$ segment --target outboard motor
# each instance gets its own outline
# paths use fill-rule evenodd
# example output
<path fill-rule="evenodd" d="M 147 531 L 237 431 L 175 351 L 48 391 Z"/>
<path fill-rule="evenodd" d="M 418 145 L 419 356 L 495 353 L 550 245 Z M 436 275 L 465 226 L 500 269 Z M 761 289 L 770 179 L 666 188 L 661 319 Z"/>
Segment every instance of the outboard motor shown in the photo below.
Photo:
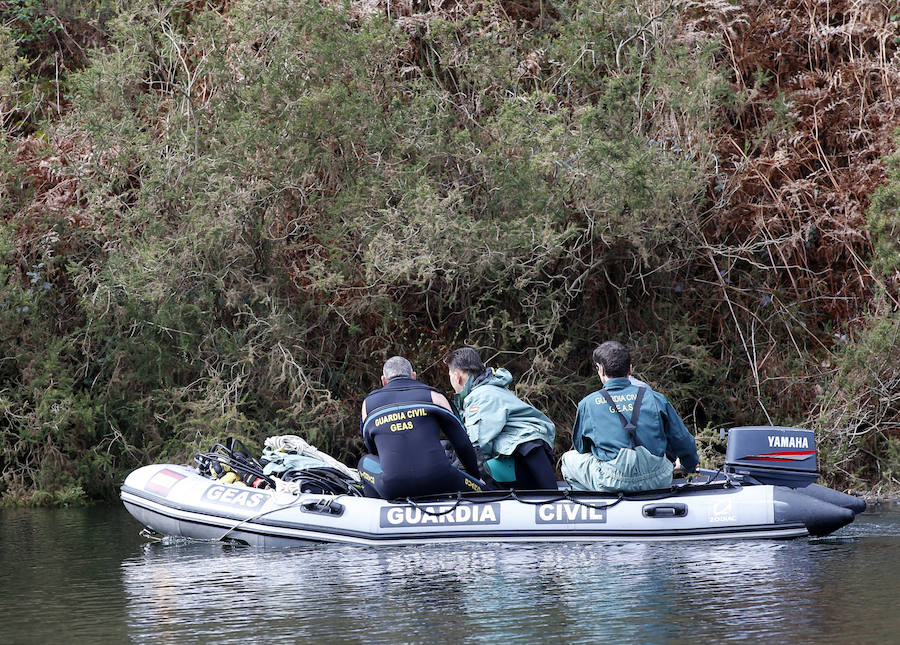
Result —
<path fill-rule="evenodd" d="M 815 484 L 819 476 L 817 469 L 817 451 L 813 431 L 794 427 L 753 426 L 733 428 L 729 430 L 726 454 L 725 472 L 739 477 L 749 483 L 767 484 L 787 487 L 805 495 L 852 511 L 857 514 L 866 510 L 866 502 L 860 498 Z"/>
<path fill-rule="evenodd" d="M 752 478 L 757 483 L 786 486 L 792 488 L 801 488 L 813 483 L 818 477 L 815 440 L 813 431 L 799 428 L 767 426 L 754 426 L 733 428 L 729 430 L 725 464 L 725 472 Z"/>

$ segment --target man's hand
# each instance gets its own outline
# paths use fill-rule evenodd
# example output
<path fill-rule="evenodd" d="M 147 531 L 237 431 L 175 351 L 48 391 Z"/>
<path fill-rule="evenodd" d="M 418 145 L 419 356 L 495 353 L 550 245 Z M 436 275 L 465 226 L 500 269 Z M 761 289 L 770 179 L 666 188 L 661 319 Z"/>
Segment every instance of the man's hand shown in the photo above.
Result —
<path fill-rule="evenodd" d="M 673 470 L 673 479 L 684 478 L 691 474 L 686 471 L 682 466 L 679 459 L 676 459 Z"/>

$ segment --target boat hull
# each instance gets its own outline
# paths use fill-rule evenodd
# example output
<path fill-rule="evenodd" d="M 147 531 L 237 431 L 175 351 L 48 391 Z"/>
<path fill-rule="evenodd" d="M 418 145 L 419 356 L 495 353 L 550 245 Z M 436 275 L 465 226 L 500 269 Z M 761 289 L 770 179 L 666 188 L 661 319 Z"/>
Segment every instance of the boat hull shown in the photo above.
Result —
<path fill-rule="evenodd" d="M 299 495 L 226 484 L 202 477 L 192 468 L 173 465 L 152 465 L 135 470 L 122 485 L 121 497 L 128 511 L 141 523 L 160 534 L 207 540 L 232 540 L 259 547 L 281 547 L 306 542 L 336 542 L 366 545 L 409 544 L 456 541 L 499 541 L 503 542 L 673 540 L 760 538 L 783 539 L 827 534 L 852 521 L 854 512 L 785 488 L 766 485 L 750 486 L 687 486 L 674 491 L 656 491 L 624 497 L 567 491 L 551 492 L 497 492 L 398 502 L 348 496 L 304 494 Z"/>

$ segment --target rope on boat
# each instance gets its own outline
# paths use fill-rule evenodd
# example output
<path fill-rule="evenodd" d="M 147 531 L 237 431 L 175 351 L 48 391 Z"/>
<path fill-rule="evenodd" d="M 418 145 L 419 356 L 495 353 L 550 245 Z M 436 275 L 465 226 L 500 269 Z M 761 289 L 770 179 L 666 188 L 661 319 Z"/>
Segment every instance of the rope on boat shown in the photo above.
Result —
<path fill-rule="evenodd" d="M 469 499 L 464 500 L 460 492 L 456 492 L 456 500 L 454 504 L 445 510 L 441 511 L 434 511 L 426 507 L 420 505 L 412 499 L 408 497 L 404 500 L 410 505 L 428 515 L 439 517 L 448 514 L 457 508 L 463 501 L 467 501 L 470 503 L 475 504 L 479 503 Z"/>
<path fill-rule="evenodd" d="M 465 498 L 457 491 L 454 503 L 447 508 L 437 511 L 423 505 L 409 497 L 404 498 L 408 504 L 427 515 L 438 517 L 452 513 L 463 501 L 475 505 L 486 504 L 509 500 L 517 501 L 524 504 L 537 506 L 562 501 L 568 501 L 597 510 L 602 510 L 613 507 L 625 499 L 623 495 L 619 495 L 616 500 L 608 504 L 598 505 L 580 501 L 570 496 L 568 490 L 563 491 L 559 496 L 550 499 L 530 500 L 521 498 L 514 489 L 510 489 L 502 496 L 483 499 L 479 498 Z M 435 500 L 429 504 L 442 503 L 446 500 Z"/>
<path fill-rule="evenodd" d="M 603 510 L 614 507 L 624 501 L 635 500 L 651 502 L 680 495 L 699 488 L 727 488 L 740 487 L 741 484 L 720 468 L 707 482 L 699 483 L 688 482 L 662 490 L 655 494 L 644 492 L 636 492 L 632 496 L 619 492 L 613 501 L 602 504 L 595 504 L 573 496 L 577 492 L 570 489 L 562 489 L 556 496 L 530 500 L 519 495 L 520 490 L 510 489 L 496 495 L 490 495 L 493 491 L 486 491 L 476 497 L 457 492 L 452 499 L 415 500 L 409 497 L 403 499 L 406 503 L 428 515 L 439 517 L 451 513 L 463 502 L 476 505 L 513 500 L 523 504 L 536 506 L 563 501 L 569 502 L 595 510 Z M 429 504 L 433 505 L 450 502 L 454 498 L 453 505 L 439 511 L 424 505 Z M 725 480 L 721 482 L 714 482 L 720 474 L 725 474 Z M 589 493 L 593 491 L 582 491 Z"/>
<path fill-rule="evenodd" d="M 579 500 L 570 496 L 571 490 L 566 489 L 563 494 L 563 500 L 570 501 L 578 505 L 584 506 L 596 510 L 604 510 L 612 507 L 622 502 L 625 498 L 623 494 L 619 493 L 615 501 L 610 503 L 601 505 L 593 504 Z M 525 503 L 530 503 L 520 499 L 518 501 Z"/>
<path fill-rule="evenodd" d="M 302 495 L 297 497 L 292 501 L 284 505 L 258 513 L 257 515 L 246 518 L 230 528 L 220 537 L 210 541 L 222 541 L 231 533 L 247 523 L 254 521 L 272 512 L 283 510 L 306 500 Z M 324 507 L 328 507 L 345 495 L 337 495 L 324 501 Z"/>

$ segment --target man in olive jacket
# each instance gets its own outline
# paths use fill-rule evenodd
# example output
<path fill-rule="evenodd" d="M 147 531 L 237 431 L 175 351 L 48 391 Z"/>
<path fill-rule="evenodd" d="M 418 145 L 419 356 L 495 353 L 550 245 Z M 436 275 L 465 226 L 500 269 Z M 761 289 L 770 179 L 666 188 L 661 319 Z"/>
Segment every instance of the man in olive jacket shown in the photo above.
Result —
<path fill-rule="evenodd" d="M 512 380 L 510 372 L 503 368 L 495 369 L 486 368 L 475 350 L 467 346 L 453 351 L 445 360 L 450 378 L 469 438 L 475 446 L 479 446 L 486 460 L 485 467 L 498 487 L 524 489 L 557 489 L 557 482 L 553 462 L 552 447 L 555 435 L 555 426 L 547 416 L 518 398 L 508 387 Z"/>

